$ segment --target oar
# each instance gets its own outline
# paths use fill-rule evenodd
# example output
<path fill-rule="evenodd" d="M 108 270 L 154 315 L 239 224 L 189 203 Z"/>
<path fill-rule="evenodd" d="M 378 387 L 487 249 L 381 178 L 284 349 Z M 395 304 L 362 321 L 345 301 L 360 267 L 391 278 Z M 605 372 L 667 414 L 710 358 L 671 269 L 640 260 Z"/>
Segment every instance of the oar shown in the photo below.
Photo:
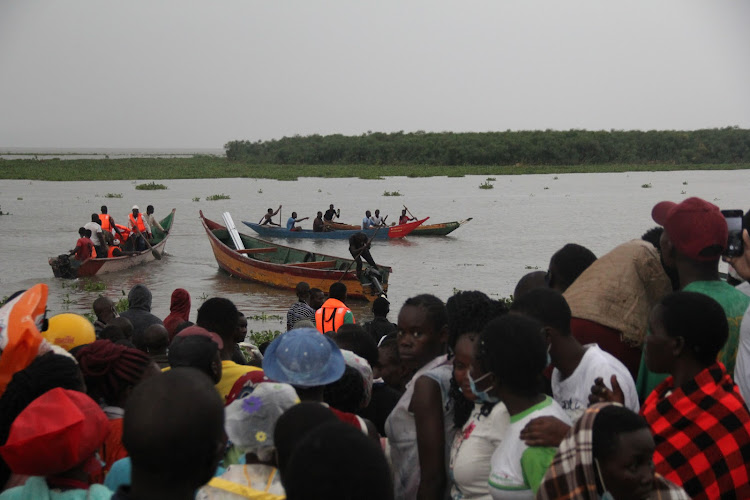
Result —
<path fill-rule="evenodd" d="M 418 220 L 410 211 L 405 205 L 403 205 L 405 210 L 409 213 L 410 216 L 416 220 Z"/>
<path fill-rule="evenodd" d="M 362 249 L 353 259 L 350 263 L 346 270 L 342 273 L 341 277 L 336 281 L 340 282 L 343 278 L 349 271 L 356 260 L 368 247 L 382 226 L 377 226 L 375 231 Z"/>
<path fill-rule="evenodd" d="M 152 246 L 148 240 L 140 231 L 137 225 L 133 225 L 136 231 L 144 240 L 147 246 L 151 251 L 152 254 L 156 260 L 161 260 L 162 258 L 161 254 L 155 249 Z"/>

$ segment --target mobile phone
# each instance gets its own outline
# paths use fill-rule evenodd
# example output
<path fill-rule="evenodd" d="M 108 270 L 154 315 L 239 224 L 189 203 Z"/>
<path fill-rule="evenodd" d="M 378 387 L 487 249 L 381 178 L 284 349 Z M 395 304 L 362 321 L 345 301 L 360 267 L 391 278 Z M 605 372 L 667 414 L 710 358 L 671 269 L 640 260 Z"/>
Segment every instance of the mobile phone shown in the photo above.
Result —
<path fill-rule="evenodd" d="M 743 210 L 721 210 L 726 220 L 728 228 L 728 240 L 724 255 L 730 257 L 735 257 L 743 255 L 743 241 L 742 237 L 743 225 Z"/>

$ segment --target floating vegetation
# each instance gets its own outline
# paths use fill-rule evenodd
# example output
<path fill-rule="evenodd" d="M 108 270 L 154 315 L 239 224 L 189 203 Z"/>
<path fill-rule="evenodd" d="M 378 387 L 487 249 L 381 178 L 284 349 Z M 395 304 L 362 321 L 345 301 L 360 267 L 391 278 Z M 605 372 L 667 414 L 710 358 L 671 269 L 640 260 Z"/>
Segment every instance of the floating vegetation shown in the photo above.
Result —
<path fill-rule="evenodd" d="M 136 185 L 135 189 L 138 190 L 164 190 L 168 189 L 166 185 L 160 184 L 158 184 L 152 181 L 153 182 L 142 184 Z"/>
<path fill-rule="evenodd" d="M 478 186 L 481 189 L 493 189 L 494 187 L 490 182 L 486 181 Z"/>
<path fill-rule="evenodd" d="M 652 184 L 651 183 L 647 183 L 640 186 L 643 188 L 651 188 L 652 186 Z"/>
<path fill-rule="evenodd" d="M 230 199 L 230 196 L 222 193 L 223 194 L 216 194 L 208 196 L 205 199 L 208 201 L 212 201 Z"/>
<path fill-rule="evenodd" d="M 494 177 L 487 177 L 486 181 L 496 181 L 496 178 Z"/>
<path fill-rule="evenodd" d="M 10 213 L 8 212 L 3 212 L 0 208 L 0 216 L 5 215 L 10 215 Z"/>
<path fill-rule="evenodd" d="M 687 181 L 683 181 L 682 185 L 683 184 L 684 185 L 688 185 L 688 182 Z"/>
<path fill-rule="evenodd" d="M 404 196 L 398 191 L 385 191 L 383 194 L 383 196 L 388 196 L 386 197 L 395 196 Z"/>
<path fill-rule="evenodd" d="M 193 197 L 192 200 L 194 202 L 198 202 L 200 201 L 200 197 Z"/>
<path fill-rule="evenodd" d="M 19 201 L 21 201 L 24 199 L 21 197 L 17 197 L 18 202 Z"/>
<path fill-rule="evenodd" d="M 263 192 L 263 190 L 262 189 L 258 189 L 258 194 L 262 194 Z"/>
<path fill-rule="evenodd" d="M 525 269 L 530 270 L 538 270 L 539 268 L 539 266 L 535 266 L 527 265 L 526 264 Z"/>
<path fill-rule="evenodd" d="M 547 190 L 550 188 L 546 186 L 542 189 Z"/>
<path fill-rule="evenodd" d="M 554 175 L 553 180 L 558 180 L 558 176 L 555 176 Z"/>
<path fill-rule="evenodd" d="M 247 317 L 248 320 L 263 321 L 276 320 L 280 321 L 284 319 L 281 315 L 270 314 L 262 313 Z"/>
<path fill-rule="evenodd" d="M 680 194 L 684 195 L 685 193 L 686 195 L 686 191 L 682 190 Z"/>
<path fill-rule="evenodd" d="M 256 346 L 259 346 L 264 343 L 273 341 L 277 337 L 283 332 L 276 330 L 263 330 L 259 331 L 249 330 L 246 336 L 246 340 Z"/>
<path fill-rule="evenodd" d="M 108 194 L 104 195 L 104 198 L 114 198 L 119 199 L 123 198 L 123 195 L 120 193 L 106 193 Z"/>
<path fill-rule="evenodd" d="M 97 291 L 101 291 L 106 290 L 106 283 L 89 280 L 85 280 L 80 283 L 79 288 L 80 288 L 88 292 Z"/>

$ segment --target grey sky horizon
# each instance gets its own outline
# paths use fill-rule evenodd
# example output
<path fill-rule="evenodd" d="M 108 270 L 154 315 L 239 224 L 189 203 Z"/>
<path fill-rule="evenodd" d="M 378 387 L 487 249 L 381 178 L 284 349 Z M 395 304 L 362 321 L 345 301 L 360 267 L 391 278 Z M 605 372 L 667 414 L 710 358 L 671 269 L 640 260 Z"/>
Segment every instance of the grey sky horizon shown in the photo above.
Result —
<path fill-rule="evenodd" d="M 750 129 L 750 1 L 649 0 L 608 1 L 582 0 L 358 2 L 346 1 L 199 1 L 5 0 L 0 3 L 0 148 L 221 148 L 228 140 L 265 140 L 295 135 L 406 131 L 603 130 L 687 130 L 733 126 Z"/>

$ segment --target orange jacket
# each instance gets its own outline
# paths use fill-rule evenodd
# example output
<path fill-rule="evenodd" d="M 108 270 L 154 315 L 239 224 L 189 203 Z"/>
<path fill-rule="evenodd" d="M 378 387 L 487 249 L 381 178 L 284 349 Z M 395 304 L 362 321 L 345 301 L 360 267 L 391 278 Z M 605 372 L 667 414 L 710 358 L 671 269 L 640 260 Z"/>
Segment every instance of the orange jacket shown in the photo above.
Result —
<path fill-rule="evenodd" d="M 99 214 L 99 218 L 101 223 L 101 227 L 103 231 L 106 231 L 111 232 L 112 230 L 112 225 L 109 214 Z"/>
<path fill-rule="evenodd" d="M 132 212 L 129 216 L 131 227 L 137 227 L 138 229 L 141 233 L 145 233 L 146 232 L 146 228 L 141 213 L 139 213 L 137 219 L 133 217 L 133 216 Z"/>
<path fill-rule="evenodd" d="M 336 299 L 329 298 L 315 313 L 316 323 L 316 328 L 322 333 L 330 331 L 337 331 L 344 323 L 355 323 L 353 314 L 349 308 L 343 303 Z"/>

